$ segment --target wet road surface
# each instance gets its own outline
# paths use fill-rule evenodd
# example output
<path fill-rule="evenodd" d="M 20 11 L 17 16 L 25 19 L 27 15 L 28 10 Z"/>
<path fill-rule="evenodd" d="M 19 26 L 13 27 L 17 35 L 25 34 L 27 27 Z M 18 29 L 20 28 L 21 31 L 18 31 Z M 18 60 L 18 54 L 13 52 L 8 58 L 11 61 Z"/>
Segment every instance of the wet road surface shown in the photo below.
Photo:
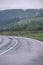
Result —
<path fill-rule="evenodd" d="M 0 65 L 43 65 L 43 42 L 40 42 L 40 41 L 29 38 L 22 37 L 12 36 L 0 36 Z"/>

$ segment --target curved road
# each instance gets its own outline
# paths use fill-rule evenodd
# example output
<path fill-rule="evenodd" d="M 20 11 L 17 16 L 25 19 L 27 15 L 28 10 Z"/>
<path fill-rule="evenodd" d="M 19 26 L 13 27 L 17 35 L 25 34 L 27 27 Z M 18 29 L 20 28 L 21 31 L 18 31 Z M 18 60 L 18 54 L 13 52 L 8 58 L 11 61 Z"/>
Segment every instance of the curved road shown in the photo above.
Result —
<path fill-rule="evenodd" d="M 29 38 L 21 37 L 19 37 L 15 36 L 17 37 L 13 36 L 0 36 L 0 65 L 43 65 L 43 42 L 40 42 L 40 41 Z"/>

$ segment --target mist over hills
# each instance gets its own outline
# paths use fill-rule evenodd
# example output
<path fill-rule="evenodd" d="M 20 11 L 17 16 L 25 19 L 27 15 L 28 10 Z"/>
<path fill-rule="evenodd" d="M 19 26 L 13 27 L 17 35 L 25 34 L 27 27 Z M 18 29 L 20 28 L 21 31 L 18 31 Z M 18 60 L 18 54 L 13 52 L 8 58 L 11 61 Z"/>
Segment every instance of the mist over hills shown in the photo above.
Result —
<path fill-rule="evenodd" d="M 19 9 L 10 9 L 8 10 L 4 10 L 0 11 L 0 30 L 13 29 L 13 27 L 15 31 L 16 30 L 20 27 L 17 27 L 22 23 L 22 21 L 22 19 L 24 23 L 25 24 L 25 23 L 24 19 L 28 19 L 29 22 L 29 19 L 39 17 L 42 17 L 42 20 L 40 21 L 43 21 L 43 9 L 25 9 L 27 10 Z M 20 22 L 20 24 L 18 26 L 18 22 Z M 28 24 L 27 22 L 26 26 Z M 38 19 L 39 19 L 40 18 L 38 18 Z M 35 20 L 36 22 L 36 19 Z M 42 24 L 42 23 L 41 22 L 41 24 Z M 24 29 L 24 28 L 23 27 L 23 29 Z M 23 24 L 22 24 L 22 25 L 23 25 Z M 25 25 L 24 25 L 24 26 L 25 26 Z"/>

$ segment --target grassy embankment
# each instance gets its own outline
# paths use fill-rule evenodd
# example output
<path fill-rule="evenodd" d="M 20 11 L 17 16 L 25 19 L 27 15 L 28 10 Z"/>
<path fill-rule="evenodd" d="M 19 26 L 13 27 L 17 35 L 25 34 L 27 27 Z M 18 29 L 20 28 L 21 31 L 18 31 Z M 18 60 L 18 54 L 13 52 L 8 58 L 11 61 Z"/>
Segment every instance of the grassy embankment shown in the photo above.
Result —
<path fill-rule="evenodd" d="M 31 38 L 36 39 L 42 41 L 43 41 L 43 32 L 16 32 L 12 31 L 14 32 L 1 32 L 0 35 L 5 35 L 9 36 L 7 35 L 12 36 L 21 36 Z"/>

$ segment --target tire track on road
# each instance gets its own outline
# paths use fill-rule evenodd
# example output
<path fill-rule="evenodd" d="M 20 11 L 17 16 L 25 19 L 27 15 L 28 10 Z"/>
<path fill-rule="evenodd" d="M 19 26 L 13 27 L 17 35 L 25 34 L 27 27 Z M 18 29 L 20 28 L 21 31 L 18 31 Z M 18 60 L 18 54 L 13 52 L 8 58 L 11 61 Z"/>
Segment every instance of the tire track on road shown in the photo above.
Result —
<path fill-rule="evenodd" d="M 5 47 L 5 50 L 1 53 L 0 54 L 1 55 L 7 52 L 17 45 L 18 43 L 19 42 L 15 39 L 9 38 L 10 40 L 10 42 L 5 45 L 4 43 L 2 48 L 4 48 L 4 47 L 9 45 L 12 44 L 13 44 L 10 48 L 6 49 Z M 1 49 L 0 48 L 0 50 L 1 50 Z"/>

